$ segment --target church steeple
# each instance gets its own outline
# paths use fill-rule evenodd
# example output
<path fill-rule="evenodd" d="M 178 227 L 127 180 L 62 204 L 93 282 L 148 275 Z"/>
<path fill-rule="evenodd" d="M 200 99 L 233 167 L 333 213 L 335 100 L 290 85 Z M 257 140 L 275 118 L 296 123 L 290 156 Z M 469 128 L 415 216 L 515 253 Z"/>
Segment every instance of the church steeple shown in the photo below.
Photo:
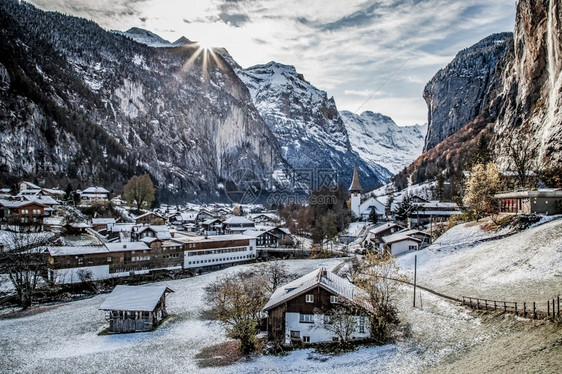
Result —
<path fill-rule="evenodd" d="M 350 187 L 349 186 L 349 191 L 352 193 L 358 193 L 362 192 L 363 189 L 360 183 L 358 173 L 357 164 L 355 164 L 353 175 L 352 183 Z"/>

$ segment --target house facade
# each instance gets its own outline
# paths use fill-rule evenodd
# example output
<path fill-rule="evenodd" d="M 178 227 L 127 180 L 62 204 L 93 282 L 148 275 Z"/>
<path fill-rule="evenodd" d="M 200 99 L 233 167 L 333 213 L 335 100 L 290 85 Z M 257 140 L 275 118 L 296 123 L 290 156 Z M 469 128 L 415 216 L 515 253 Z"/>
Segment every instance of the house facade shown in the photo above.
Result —
<path fill-rule="evenodd" d="M 517 191 L 498 194 L 494 196 L 500 203 L 500 211 L 504 213 L 527 214 L 537 213 L 538 214 L 545 214 L 549 215 L 562 213 L 562 190 L 558 189 L 540 189 L 535 191 Z"/>
<path fill-rule="evenodd" d="M 354 332 L 351 333 L 351 339 L 367 339 L 370 335 L 368 319 L 358 300 L 361 290 L 349 282 L 324 268 L 320 268 L 277 289 L 263 309 L 267 314 L 267 323 L 268 339 L 287 345 L 297 342 L 312 343 L 319 343 L 337 341 L 339 337 L 330 326 L 331 318 L 335 309 L 340 306 L 353 304 L 355 306 L 350 313 L 355 325 Z"/>

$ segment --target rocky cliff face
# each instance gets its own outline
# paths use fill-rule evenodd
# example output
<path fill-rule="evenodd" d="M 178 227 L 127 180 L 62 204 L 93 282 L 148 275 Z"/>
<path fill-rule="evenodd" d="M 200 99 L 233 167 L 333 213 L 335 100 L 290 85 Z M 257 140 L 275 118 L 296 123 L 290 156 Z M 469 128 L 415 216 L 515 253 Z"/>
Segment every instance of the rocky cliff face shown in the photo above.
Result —
<path fill-rule="evenodd" d="M 429 150 L 470 122 L 487 107 L 500 81 L 505 62 L 504 58 L 509 51 L 512 41 L 512 33 L 501 33 L 489 36 L 472 46 L 458 53 L 452 62 L 434 76 L 424 89 L 423 96 L 428 106 L 428 129 L 425 141 L 424 151 Z"/>
<path fill-rule="evenodd" d="M 339 181 L 347 185 L 351 183 L 354 164 L 358 164 L 361 182 L 365 188 L 375 187 L 390 177 L 391 173 L 382 166 L 366 162 L 351 146 L 347 131 L 333 98 L 328 98 L 326 93 L 311 85 L 294 67 L 272 62 L 243 69 L 231 61 L 239 76 L 249 89 L 255 105 L 279 143 L 283 156 L 293 168 L 318 169 L 328 168 L 339 171 Z"/>
<path fill-rule="evenodd" d="M 367 111 L 359 115 L 346 111 L 340 111 L 353 149 L 374 168 L 382 166 L 393 174 L 398 173 L 418 157 L 422 152 L 427 125 L 419 125 L 400 127 L 389 117 L 378 113 Z"/>
<path fill-rule="evenodd" d="M 217 54 L 207 54 L 193 46 L 170 48 L 150 48 L 121 35 L 106 32 L 92 22 L 55 13 L 40 11 L 25 3 L 2 1 L 0 5 L 0 171 L 3 178 L 38 176 L 65 183 L 67 179 L 91 183 L 102 183 L 117 190 L 128 177 L 138 172 L 149 172 L 161 189 L 177 194 L 190 191 L 197 196 L 220 193 L 220 187 L 234 169 L 251 169 L 265 185 L 274 167 L 285 166 L 276 140 L 254 106 L 249 92 L 227 63 Z"/>
<path fill-rule="evenodd" d="M 531 143 L 531 148 L 536 150 L 537 168 L 562 167 L 562 112 L 560 108 L 562 104 L 562 4 L 556 0 L 520 0 L 518 4 L 514 37 L 514 47 L 510 54 L 508 63 L 504 70 L 502 89 L 497 98 L 500 108 L 495 124 L 496 141 L 499 159 L 503 165 L 508 166 L 506 158 L 508 143 L 519 140 Z"/>

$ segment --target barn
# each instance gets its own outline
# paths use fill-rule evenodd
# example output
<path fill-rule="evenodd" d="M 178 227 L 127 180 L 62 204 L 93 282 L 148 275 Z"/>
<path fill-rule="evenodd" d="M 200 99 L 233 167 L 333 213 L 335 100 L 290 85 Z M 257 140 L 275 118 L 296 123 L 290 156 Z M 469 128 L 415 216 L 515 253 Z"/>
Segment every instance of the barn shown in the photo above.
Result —
<path fill-rule="evenodd" d="M 121 333 L 144 332 L 153 330 L 168 314 L 166 308 L 166 295 L 175 291 L 165 286 L 134 286 L 118 285 L 106 299 L 99 308 L 107 312 L 107 319 L 110 323 L 109 328 L 109 333 Z"/>

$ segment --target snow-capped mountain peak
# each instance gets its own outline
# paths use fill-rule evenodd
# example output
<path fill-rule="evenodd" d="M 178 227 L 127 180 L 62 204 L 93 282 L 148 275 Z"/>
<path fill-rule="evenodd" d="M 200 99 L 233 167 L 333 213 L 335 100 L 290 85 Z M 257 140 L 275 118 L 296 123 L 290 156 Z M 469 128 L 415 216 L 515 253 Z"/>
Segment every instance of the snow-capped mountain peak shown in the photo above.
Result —
<path fill-rule="evenodd" d="M 403 127 L 398 126 L 391 118 L 382 114 L 369 111 L 364 112 L 358 115 L 348 111 L 341 111 L 340 114 L 344 122 L 352 148 L 365 160 L 374 165 L 382 165 L 391 172 L 395 174 L 411 163 L 422 153 L 427 125 L 418 125 Z"/>

